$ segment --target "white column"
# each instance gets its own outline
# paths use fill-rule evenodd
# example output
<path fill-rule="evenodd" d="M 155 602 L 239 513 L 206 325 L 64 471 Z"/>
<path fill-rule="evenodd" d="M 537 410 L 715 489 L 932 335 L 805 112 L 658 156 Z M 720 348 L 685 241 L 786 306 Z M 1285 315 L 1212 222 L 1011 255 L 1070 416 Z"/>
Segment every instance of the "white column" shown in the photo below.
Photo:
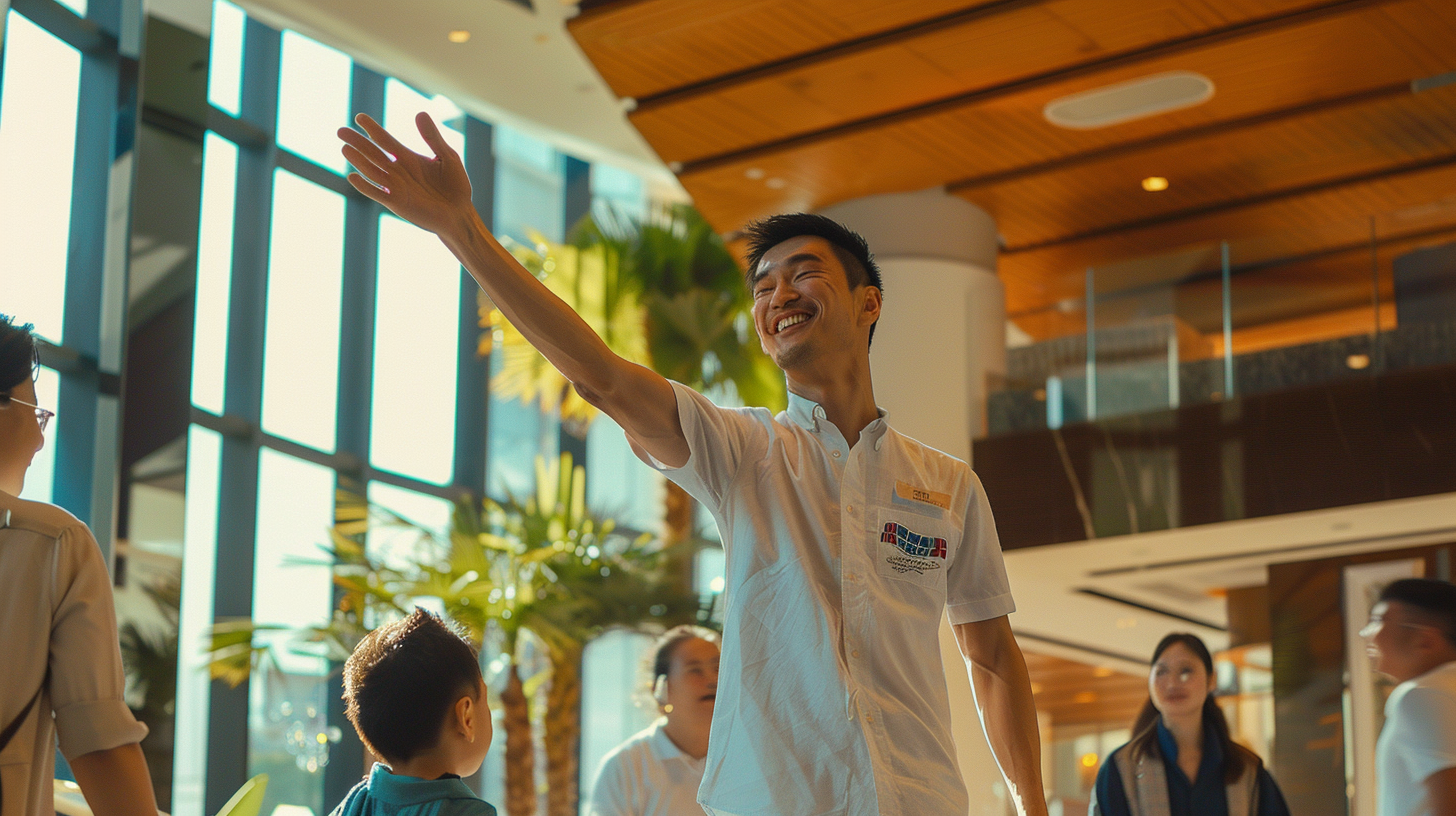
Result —
<path fill-rule="evenodd" d="M 877 401 L 891 412 L 893 425 L 934 447 L 971 462 L 971 439 L 985 434 L 987 378 L 1006 371 L 1006 315 L 1004 287 L 995 273 L 997 246 L 995 222 L 975 205 L 937 189 L 876 196 L 846 202 L 821 211 L 865 236 L 883 273 L 884 305 L 870 352 Z"/>
<path fill-rule="evenodd" d="M 883 273 L 884 304 L 871 349 L 871 365 L 877 402 L 889 411 L 891 425 L 899 431 L 963 460 L 971 461 L 971 440 L 985 433 L 987 376 L 1005 373 L 1005 290 L 995 274 L 997 243 L 994 220 L 976 206 L 936 188 L 912 193 L 881 195 L 854 200 L 820 211 L 864 235 Z M 940 640 L 952 712 L 951 725 L 963 777 L 970 794 L 970 815 L 1003 816 L 1007 811 L 1006 788 L 979 721 L 966 670 L 947 622 L 942 618 Z"/>

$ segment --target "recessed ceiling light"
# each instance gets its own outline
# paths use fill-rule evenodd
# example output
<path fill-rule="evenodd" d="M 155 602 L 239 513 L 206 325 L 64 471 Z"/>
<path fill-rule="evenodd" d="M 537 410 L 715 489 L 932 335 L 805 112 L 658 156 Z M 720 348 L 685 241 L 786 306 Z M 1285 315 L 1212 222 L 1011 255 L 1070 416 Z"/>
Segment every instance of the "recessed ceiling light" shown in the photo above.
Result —
<path fill-rule="evenodd" d="M 1346 363 L 1349 368 L 1355 370 L 1361 370 L 1367 368 L 1370 364 L 1370 357 L 1365 354 L 1352 354 L 1347 357 Z"/>
<path fill-rule="evenodd" d="M 757 180 L 764 178 L 766 172 L 762 169 L 757 167 L 753 167 L 745 170 L 745 175 L 748 179 Z"/>
<path fill-rule="evenodd" d="M 1106 86 L 1052 100 L 1044 106 L 1043 115 L 1051 123 L 1065 128 L 1083 130 L 1099 128 L 1197 105 L 1210 99 L 1214 93 L 1213 81 L 1203 75 L 1187 71 L 1173 71 Z"/>
<path fill-rule="evenodd" d="M 770 178 L 764 183 L 771 189 L 782 189 L 786 186 L 786 182 L 781 178 L 776 177 Z"/>
<path fill-rule="evenodd" d="M 468 42 L 471 37 L 471 33 L 467 30 L 460 29 L 451 31 L 447 34 L 447 38 L 450 42 L 458 44 Z"/>
<path fill-rule="evenodd" d="M 1144 190 L 1152 192 L 1162 191 L 1167 189 L 1169 185 L 1168 181 L 1165 177 L 1157 176 L 1151 176 L 1141 180 L 1141 185 Z"/>

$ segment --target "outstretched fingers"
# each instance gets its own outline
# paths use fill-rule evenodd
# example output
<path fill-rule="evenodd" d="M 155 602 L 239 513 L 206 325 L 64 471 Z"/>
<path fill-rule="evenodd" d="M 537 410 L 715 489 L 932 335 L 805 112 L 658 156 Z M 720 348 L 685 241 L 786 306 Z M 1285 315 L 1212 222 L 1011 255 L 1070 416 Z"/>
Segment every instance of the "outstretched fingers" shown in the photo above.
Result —
<path fill-rule="evenodd" d="M 382 167 L 365 155 L 352 144 L 345 144 L 341 150 L 344 157 L 358 172 L 362 176 L 375 185 L 386 187 L 389 174 L 387 167 Z"/>
<path fill-rule="evenodd" d="M 348 146 L 353 147 L 363 158 L 381 168 L 385 168 L 393 163 L 393 158 L 376 144 L 368 137 L 350 128 L 339 128 L 337 132 L 338 137 Z"/>
<path fill-rule="evenodd" d="M 351 173 L 345 178 L 357 191 L 374 201 L 382 205 L 388 206 L 387 199 L 389 195 L 388 191 L 372 183 L 357 173 Z"/>
<path fill-rule="evenodd" d="M 456 157 L 455 151 L 442 136 L 436 124 L 428 113 L 422 111 L 416 115 L 415 120 L 418 129 L 421 135 L 439 159 L 445 160 L 449 157 Z"/>
<path fill-rule="evenodd" d="M 400 142 L 368 114 L 361 113 L 355 116 L 355 121 L 376 145 L 396 157 L 413 154 L 415 153 Z"/>

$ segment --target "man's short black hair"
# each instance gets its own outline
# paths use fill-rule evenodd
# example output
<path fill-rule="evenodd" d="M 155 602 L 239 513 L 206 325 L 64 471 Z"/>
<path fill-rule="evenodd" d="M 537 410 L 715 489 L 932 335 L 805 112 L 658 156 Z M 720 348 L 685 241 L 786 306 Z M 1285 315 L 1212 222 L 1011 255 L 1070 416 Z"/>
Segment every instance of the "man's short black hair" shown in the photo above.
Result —
<path fill-rule="evenodd" d="M 379 627 L 361 640 L 344 667 L 344 699 L 347 705 L 346 715 L 368 748 L 390 762 L 405 762 L 438 744 L 447 715 L 461 696 L 475 696 L 484 685 L 476 654 L 468 643 L 445 621 L 418 608 L 405 619 Z"/>
<path fill-rule="evenodd" d="M 744 228 L 743 234 L 748 243 L 747 269 L 746 278 L 750 285 L 759 277 L 759 266 L 764 255 L 774 247 L 790 239 L 801 237 L 818 237 L 828 242 L 844 269 L 851 289 L 869 284 L 883 292 L 881 272 L 863 236 L 840 223 L 822 215 L 810 213 L 790 213 L 777 215 L 752 222 Z M 870 329 L 870 342 L 872 343 L 874 325 Z"/>
<path fill-rule="evenodd" d="M 1379 601 L 1395 601 L 1410 607 L 1431 618 L 1449 643 L 1456 646 L 1456 585 L 1445 581 L 1420 578 L 1395 580 L 1381 591 Z"/>
<path fill-rule="evenodd" d="M 28 380 L 34 380 L 38 367 L 37 347 L 32 324 L 16 324 L 11 316 L 0 314 L 0 392 L 8 392 Z"/>

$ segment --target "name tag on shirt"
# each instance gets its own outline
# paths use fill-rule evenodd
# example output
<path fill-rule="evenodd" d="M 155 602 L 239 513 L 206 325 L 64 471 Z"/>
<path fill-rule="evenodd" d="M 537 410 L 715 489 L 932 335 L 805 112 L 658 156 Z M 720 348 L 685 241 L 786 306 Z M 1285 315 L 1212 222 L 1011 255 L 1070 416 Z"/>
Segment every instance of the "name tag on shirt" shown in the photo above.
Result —
<path fill-rule="evenodd" d="M 949 494 L 929 490 L 917 487 L 902 481 L 896 481 L 895 492 L 898 497 L 908 501 L 921 503 L 948 510 L 950 505 L 950 498 Z"/>

